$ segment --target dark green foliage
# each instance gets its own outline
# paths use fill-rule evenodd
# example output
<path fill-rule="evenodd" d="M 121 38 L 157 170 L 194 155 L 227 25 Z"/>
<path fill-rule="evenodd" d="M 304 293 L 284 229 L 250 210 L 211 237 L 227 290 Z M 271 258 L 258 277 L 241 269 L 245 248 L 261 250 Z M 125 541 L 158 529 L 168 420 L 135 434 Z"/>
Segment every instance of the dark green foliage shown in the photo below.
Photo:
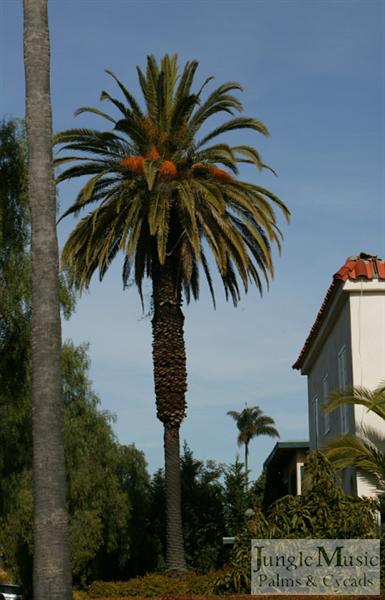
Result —
<path fill-rule="evenodd" d="M 0 472 L 7 478 L 9 474 L 20 470 L 29 460 L 29 456 L 18 450 L 21 440 L 25 435 L 25 426 L 29 418 L 26 409 L 25 398 L 29 388 L 28 365 L 29 365 L 30 307 L 28 302 L 30 295 L 29 258 L 27 252 L 27 246 L 29 238 L 29 218 L 26 195 L 26 152 L 21 126 L 15 121 L 3 121 L 0 125 L 0 366 L 0 421 L 3 425 L 0 429 Z M 3 480 L 0 484 L 0 511 L 7 495 L 2 490 Z"/>
<path fill-rule="evenodd" d="M 120 564 L 119 574 L 115 571 L 114 577 L 125 577 L 128 571 L 132 577 L 145 573 L 156 567 L 157 550 L 154 544 L 150 516 L 150 497 L 151 485 L 144 454 L 133 446 L 117 445 L 118 457 L 118 474 L 120 485 L 128 498 L 131 509 L 127 526 L 128 539 L 130 543 L 130 550 L 127 562 L 122 565 L 120 546 L 117 550 L 115 558 L 115 565 Z M 110 578 L 114 572 L 111 564 Z"/>
<path fill-rule="evenodd" d="M 26 189 L 26 148 L 22 124 L 11 120 L 0 123 L 0 424 L 0 514 L 4 513 L 9 495 L 9 476 L 15 477 L 31 464 L 30 363 L 30 323 L 31 311 L 30 307 L 31 293 L 30 268 L 30 218 L 27 204 Z M 74 306 L 74 296 L 66 284 L 66 277 L 61 275 L 61 292 L 62 308 L 65 316 L 69 316 Z"/>
<path fill-rule="evenodd" d="M 273 504 L 268 513 L 268 520 L 273 530 L 286 538 L 304 537 L 344 539 L 351 538 L 370 538 L 376 535 L 374 513 L 378 504 L 374 501 L 345 496 L 336 473 L 331 464 L 321 452 L 311 452 L 305 470 L 304 490 L 302 496 L 287 496 L 278 500 Z"/>
<path fill-rule="evenodd" d="M 151 482 L 151 486 L 149 514 L 149 520 L 151 528 L 153 551 L 153 562 L 152 569 L 163 572 L 166 568 L 165 558 L 166 554 L 166 494 L 164 472 L 160 468 L 154 475 Z"/>
<path fill-rule="evenodd" d="M 226 528 L 226 536 L 232 536 L 237 535 L 243 528 L 245 524 L 245 511 L 250 508 L 252 503 L 252 494 L 247 489 L 247 479 L 243 464 L 237 459 L 235 463 L 225 468 L 224 479 L 224 509 Z"/>
<path fill-rule="evenodd" d="M 253 484 L 250 490 L 252 496 L 252 500 L 253 506 L 256 506 L 260 508 L 263 506 L 263 503 L 267 486 L 267 479 L 266 472 L 264 469 L 261 474 L 257 480 Z"/>
<path fill-rule="evenodd" d="M 217 465 L 211 461 L 204 463 L 194 458 L 191 451 L 185 443 L 183 456 L 181 457 L 184 530 L 184 536 L 188 566 L 201 573 L 214 569 L 220 568 L 227 562 L 231 548 L 222 544 L 222 537 L 237 535 L 246 527 L 248 518 L 245 512 L 249 509 L 256 510 L 261 503 L 264 485 L 263 475 L 249 491 L 246 486 L 246 478 L 243 464 L 238 460 L 230 466 Z M 160 571 L 164 570 L 165 538 L 165 489 L 163 472 L 159 470 L 154 476 L 151 485 L 151 499 L 150 522 L 153 535 L 154 553 L 157 558 L 154 566 Z"/>
<path fill-rule="evenodd" d="M 8 542 L 8 549 L 24 567 L 23 576 L 30 577 L 29 568 L 24 559 L 31 541 L 30 520 L 31 501 L 28 491 L 30 486 L 31 446 L 31 419 L 29 399 L 30 384 L 29 371 L 30 339 L 30 275 L 28 254 L 29 222 L 26 194 L 26 152 L 21 125 L 15 121 L 3 121 L 0 125 L 0 544 L 6 554 L 5 542 Z"/>
<path fill-rule="evenodd" d="M 238 538 L 232 553 L 229 571 L 217 581 L 217 591 L 226 592 L 250 592 L 250 543 L 253 538 L 317 538 L 348 539 L 375 538 L 377 534 L 376 521 L 377 503 L 373 500 L 348 497 L 344 495 L 335 471 L 325 456 L 318 452 L 311 452 L 305 467 L 305 482 L 302 496 L 286 496 L 273 503 L 266 515 L 257 509 L 253 519 L 249 520 L 245 528 Z"/>
<path fill-rule="evenodd" d="M 77 347 L 68 342 L 63 349 L 63 382 L 65 393 L 65 444 L 68 478 L 68 505 L 70 517 L 71 555 L 74 580 L 76 584 L 84 584 L 95 578 L 122 578 L 145 572 L 152 564 L 147 554 L 149 534 L 143 534 L 141 526 L 148 528 L 145 506 L 149 504 L 149 479 L 143 454 L 132 446 L 118 446 L 111 429 L 111 416 L 99 410 L 99 400 L 93 391 L 87 377 L 88 361 L 85 345 Z M 7 480 L 8 502 L 0 517 L 0 536 L 5 562 L 17 579 L 27 582 L 30 575 L 32 547 L 31 515 L 32 509 L 31 476 L 30 463 L 19 473 L 12 473 Z"/>
<path fill-rule="evenodd" d="M 99 575 L 110 555 L 119 549 L 118 565 L 125 564 L 129 556 L 131 540 L 128 535 L 128 525 L 130 514 L 129 500 L 121 484 L 120 476 L 120 454 L 110 426 L 111 416 L 98 410 L 99 400 L 92 390 L 87 374 L 89 366 L 85 346 L 76 347 L 72 344 L 66 344 L 63 350 L 63 365 L 65 405 L 65 444 L 68 479 L 68 505 L 70 518 L 71 557 L 75 581 L 81 578 L 86 581 Z"/>
<path fill-rule="evenodd" d="M 182 512 L 184 537 L 187 563 L 191 565 L 199 573 L 203 573 L 222 564 L 223 556 L 223 548 L 222 539 L 225 529 L 225 522 L 223 508 L 223 489 L 219 479 L 223 471 L 212 461 L 203 462 L 194 458 L 191 451 L 185 443 L 184 453 L 181 459 L 182 487 Z"/>
<path fill-rule="evenodd" d="M 24 132 L 21 122 L 14 120 L 4 121 L 0 122 L 0 200 L 1 204 L 0 229 L 0 262 L 1 266 L 8 262 L 11 255 L 15 253 L 23 254 L 28 237 L 27 217 L 26 176 L 25 166 L 26 160 L 26 148 L 24 138 Z"/>

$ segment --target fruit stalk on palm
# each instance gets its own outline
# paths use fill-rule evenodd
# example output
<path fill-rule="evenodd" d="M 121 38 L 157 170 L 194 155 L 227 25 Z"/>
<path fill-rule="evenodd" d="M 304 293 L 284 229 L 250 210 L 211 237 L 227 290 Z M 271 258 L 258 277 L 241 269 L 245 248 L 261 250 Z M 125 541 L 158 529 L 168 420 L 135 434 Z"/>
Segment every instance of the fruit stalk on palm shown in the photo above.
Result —
<path fill-rule="evenodd" d="M 142 288 L 145 278 L 152 282 L 153 320 L 153 357 L 157 415 L 164 425 L 165 465 L 167 489 L 167 566 L 173 573 L 185 570 L 181 518 L 179 458 L 179 429 L 186 412 L 186 360 L 183 329 L 182 300 L 198 299 L 201 273 L 205 276 L 215 305 L 214 288 L 210 271 L 217 268 L 227 297 L 237 304 L 242 286 L 246 292 L 251 282 L 260 290 L 273 274 L 272 243 L 280 248 L 281 234 L 277 224 L 275 207 L 288 219 L 289 211 L 277 197 L 265 188 L 238 178 L 239 163 L 254 164 L 258 170 L 266 167 L 255 149 L 247 145 L 232 146 L 215 140 L 218 136 L 237 130 L 250 130 L 267 135 L 267 128 L 254 118 L 232 116 L 243 109 L 234 92 L 241 89 L 238 83 L 226 83 L 215 89 L 203 100 L 203 93 L 211 78 L 207 79 L 195 92 L 192 88 L 198 62 L 188 62 L 179 76 L 176 56 L 165 56 L 159 63 L 150 55 L 145 72 L 137 70 L 144 102 L 140 104 L 126 87 L 109 71 L 121 91 L 123 102 L 102 91 L 101 99 L 109 102 L 120 115 L 116 118 L 98 109 L 83 106 L 76 113 L 90 112 L 107 119 L 109 130 L 74 129 L 60 133 L 55 139 L 68 154 L 56 164 L 74 163 L 59 175 L 58 182 L 86 175 L 87 181 L 66 214 L 76 214 L 94 204 L 93 210 L 80 221 L 70 235 L 63 251 L 63 264 L 72 276 L 74 284 L 80 289 L 88 287 L 94 271 L 99 271 L 101 280 L 117 253 L 123 254 L 123 281 L 126 286 L 132 277 L 142 298 Z M 200 131 L 210 118 L 224 112 L 231 117 L 202 136 Z"/>

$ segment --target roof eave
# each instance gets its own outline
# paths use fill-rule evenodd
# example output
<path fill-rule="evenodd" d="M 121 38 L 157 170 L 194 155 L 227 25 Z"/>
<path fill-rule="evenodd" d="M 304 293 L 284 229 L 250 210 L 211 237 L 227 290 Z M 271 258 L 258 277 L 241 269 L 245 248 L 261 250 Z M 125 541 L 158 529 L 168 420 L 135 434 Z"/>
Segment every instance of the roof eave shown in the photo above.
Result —
<path fill-rule="evenodd" d="M 347 298 L 345 291 L 343 282 L 338 281 L 334 281 L 330 287 L 324 301 L 323 308 L 323 312 L 316 322 L 316 331 L 312 329 L 309 335 L 303 351 L 292 368 L 300 371 L 302 375 L 307 375 L 327 335 L 334 324 L 343 305 Z"/>
<path fill-rule="evenodd" d="M 278 452 L 283 450 L 289 450 L 296 451 L 305 449 L 309 449 L 310 441 L 293 441 L 291 442 L 277 442 L 272 450 L 266 459 L 263 464 L 263 469 L 267 468 L 276 457 Z"/>

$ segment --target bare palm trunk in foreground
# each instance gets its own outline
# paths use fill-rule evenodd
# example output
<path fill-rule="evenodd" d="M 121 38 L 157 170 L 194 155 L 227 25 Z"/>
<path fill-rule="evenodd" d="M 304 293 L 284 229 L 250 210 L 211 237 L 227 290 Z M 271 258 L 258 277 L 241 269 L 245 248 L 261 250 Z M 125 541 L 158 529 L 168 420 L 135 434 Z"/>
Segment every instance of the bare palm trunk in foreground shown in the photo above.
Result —
<path fill-rule="evenodd" d="M 58 291 L 58 249 L 56 233 L 56 205 L 52 161 L 52 133 L 50 87 L 50 52 L 47 9 L 47 0 L 24 0 L 24 51 L 26 90 L 26 110 L 28 153 L 28 189 L 32 226 L 32 329 L 33 409 L 33 487 L 34 511 L 34 600 L 71 600 L 71 578 L 69 557 L 68 528 L 65 500 L 65 474 L 63 427 L 63 407 L 60 358 L 61 352 L 61 330 Z"/>

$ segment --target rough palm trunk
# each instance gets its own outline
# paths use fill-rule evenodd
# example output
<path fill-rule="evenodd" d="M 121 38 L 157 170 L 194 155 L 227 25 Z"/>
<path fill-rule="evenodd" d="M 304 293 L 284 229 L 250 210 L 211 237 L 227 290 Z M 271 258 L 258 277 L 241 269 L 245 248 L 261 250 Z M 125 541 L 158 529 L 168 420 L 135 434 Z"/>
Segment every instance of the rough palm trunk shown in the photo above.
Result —
<path fill-rule="evenodd" d="M 157 415 L 164 425 L 164 440 L 167 514 L 167 567 L 170 573 L 177 574 L 186 572 L 183 538 L 181 507 L 181 488 L 179 442 L 179 429 L 186 411 L 185 394 L 187 387 L 186 359 L 183 328 L 184 318 L 181 308 L 182 301 L 180 289 L 174 290 L 171 264 L 163 267 L 158 266 L 153 276 L 153 292 L 154 314 L 152 322 L 153 330 L 153 352 L 154 376 L 157 411 Z"/>
<path fill-rule="evenodd" d="M 32 231 L 32 358 L 33 438 L 34 558 L 34 600 L 70 600 L 72 595 L 65 490 L 66 485 L 65 472 L 63 428 L 64 420 L 61 375 L 61 331 L 58 289 L 58 249 L 56 233 L 56 202 L 53 178 L 52 155 L 52 128 L 50 90 L 50 52 L 47 9 L 47 0 L 24 0 L 24 49 L 26 92 L 26 111 L 28 154 L 28 190 L 31 213 Z"/>

